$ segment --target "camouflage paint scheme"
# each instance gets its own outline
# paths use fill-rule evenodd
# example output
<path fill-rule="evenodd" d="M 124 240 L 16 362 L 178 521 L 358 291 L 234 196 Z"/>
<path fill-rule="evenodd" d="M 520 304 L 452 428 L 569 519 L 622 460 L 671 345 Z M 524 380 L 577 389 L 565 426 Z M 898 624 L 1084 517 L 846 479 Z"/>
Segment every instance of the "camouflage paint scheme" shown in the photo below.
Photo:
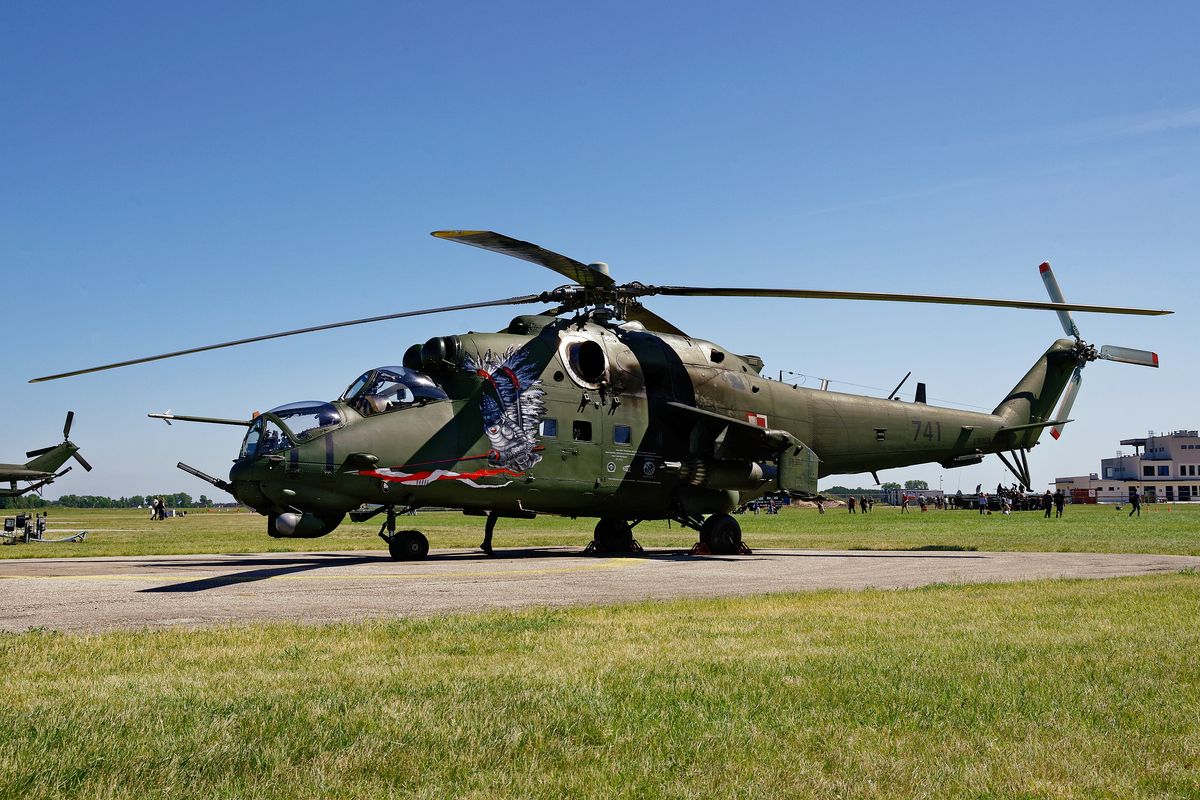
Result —
<path fill-rule="evenodd" d="M 505 332 L 444 337 L 432 352 L 453 353 L 453 360 L 414 362 L 413 346 L 404 366 L 420 368 L 443 388 L 450 398 L 365 417 L 342 401 L 336 403 L 342 421 L 283 452 L 238 460 L 230 472 L 230 489 L 239 499 L 272 519 L 286 512 L 303 512 L 304 524 L 285 535 L 320 536 L 334 529 L 348 512 L 364 503 L 399 506 L 445 506 L 509 517 L 540 513 L 628 520 L 671 518 L 690 525 L 706 514 L 724 514 L 765 493 L 783 490 L 800 497 L 816 496 L 818 477 L 937 462 L 949 467 L 978 463 L 984 454 L 1034 447 L 1079 359 L 1074 340 L 1056 340 L 991 414 L 795 387 L 762 377 L 758 357 L 737 355 L 707 340 L 647 331 L 638 322 L 618 324 L 602 315 L 516 317 Z M 547 419 L 557 424 L 552 436 L 543 432 Z"/>

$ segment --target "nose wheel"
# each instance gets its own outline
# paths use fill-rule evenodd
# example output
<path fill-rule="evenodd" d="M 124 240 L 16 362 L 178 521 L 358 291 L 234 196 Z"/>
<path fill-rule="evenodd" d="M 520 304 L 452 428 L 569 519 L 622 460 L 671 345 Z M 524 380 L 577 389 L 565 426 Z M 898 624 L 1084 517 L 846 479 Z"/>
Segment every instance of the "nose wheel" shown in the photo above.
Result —
<path fill-rule="evenodd" d="M 387 511 L 387 517 L 379 532 L 379 536 L 387 543 L 390 555 L 394 560 L 403 561 L 413 561 L 426 559 L 429 549 L 429 541 L 420 531 L 412 530 L 396 531 L 396 514 L 394 506 L 388 506 Z"/>

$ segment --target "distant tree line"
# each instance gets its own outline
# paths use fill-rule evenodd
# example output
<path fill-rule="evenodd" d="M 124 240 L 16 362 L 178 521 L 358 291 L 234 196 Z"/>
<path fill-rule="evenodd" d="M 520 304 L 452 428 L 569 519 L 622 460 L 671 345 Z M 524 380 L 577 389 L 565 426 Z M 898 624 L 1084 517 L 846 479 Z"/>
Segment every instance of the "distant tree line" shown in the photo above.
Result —
<path fill-rule="evenodd" d="M 890 489 L 901 490 L 901 485 L 897 482 L 886 482 L 877 487 L 866 488 L 860 487 L 852 489 L 844 486 L 833 486 L 823 490 L 822 494 L 829 496 L 866 495 L 874 496 Z M 916 479 L 905 481 L 903 488 L 907 490 L 929 490 L 928 483 L 923 480 Z"/>
<path fill-rule="evenodd" d="M 205 508 L 213 506 L 213 501 L 203 494 L 194 500 L 190 494 L 183 492 L 177 492 L 114 498 L 94 495 L 63 495 L 55 500 L 47 500 L 35 494 L 9 498 L 0 498 L 0 507 L 16 509 L 32 509 L 56 506 L 61 507 L 107 509 L 136 508 L 150 506 L 156 497 L 161 497 L 168 508 Z"/>

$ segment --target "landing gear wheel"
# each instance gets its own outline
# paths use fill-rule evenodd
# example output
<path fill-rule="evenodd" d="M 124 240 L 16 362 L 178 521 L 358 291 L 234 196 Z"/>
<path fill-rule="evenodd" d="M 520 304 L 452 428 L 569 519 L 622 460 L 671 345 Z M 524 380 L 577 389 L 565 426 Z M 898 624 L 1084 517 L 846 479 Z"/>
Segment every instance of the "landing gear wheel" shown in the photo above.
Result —
<path fill-rule="evenodd" d="M 413 530 L 396 532 L 389 542 L 389 551 L 393 559 L 401 561 L 409 561 L 422 560 L 427 556 L 429 548 L 428 540 L 421 532 Z"/>
<path fill-rule="evenodd" d="M 700 530 L 700 540 L 713 555 L 733 555 L 739 553 L 742 545 L 742 535 L 739 523 L 730 514 L 714 514 L 704 521 Z"/>
<path fill-rule="evenodd" d="M 632 528 L 627 521 L 614 519 L 600 519 L 595 526 L 593 546 L 596 552 L 620 552 L 627 553 L 638 549 L 632 534 Z"/>

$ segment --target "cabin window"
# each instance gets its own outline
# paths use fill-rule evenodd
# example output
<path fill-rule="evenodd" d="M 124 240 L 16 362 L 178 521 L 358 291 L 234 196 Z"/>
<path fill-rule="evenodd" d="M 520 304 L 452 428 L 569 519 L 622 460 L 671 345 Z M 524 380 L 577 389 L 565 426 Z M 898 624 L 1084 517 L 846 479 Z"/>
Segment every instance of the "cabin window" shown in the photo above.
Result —
<path fill-rule="evenodd" d="M 544 437 L 557 437 L 557 420 L 553 418 L 547 418 L 542 420 L 540 427 L 540 435 Z"/>
<path fill-rule="evenodd" d="M 590 421 L 574 420 L 572 430 L 574 441 L 592 441 L 592 425 Z"/>
<path fill-rule="evenodd" d="M 874 429 L 876 441 L 885 441 L 886 437 L 886 428 L 876 428 Z"/>
<path fill-rule="evenodd" d="M 631 427 L 626 425 L 615 425 L 613 431 L 613 440 L 615 444 L 630 444 L 632 440 L 632 434 Z"/>

